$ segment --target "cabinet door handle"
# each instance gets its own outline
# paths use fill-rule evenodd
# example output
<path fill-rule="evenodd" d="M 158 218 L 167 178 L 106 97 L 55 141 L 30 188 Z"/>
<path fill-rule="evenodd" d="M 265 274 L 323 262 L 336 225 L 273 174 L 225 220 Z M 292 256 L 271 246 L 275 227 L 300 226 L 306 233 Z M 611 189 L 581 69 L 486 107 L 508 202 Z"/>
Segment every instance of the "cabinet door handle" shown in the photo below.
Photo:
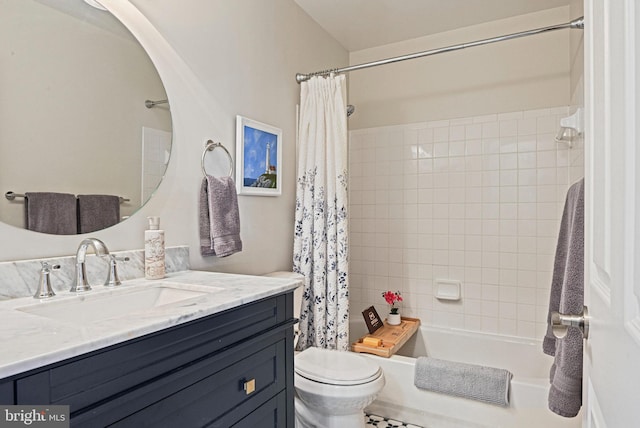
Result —
<path fill-rule="evenodd" d="M 243 388 L 246 393 L 246 395 L 249 395 L 255 391 L 255 378 L 244 382 Z"/>

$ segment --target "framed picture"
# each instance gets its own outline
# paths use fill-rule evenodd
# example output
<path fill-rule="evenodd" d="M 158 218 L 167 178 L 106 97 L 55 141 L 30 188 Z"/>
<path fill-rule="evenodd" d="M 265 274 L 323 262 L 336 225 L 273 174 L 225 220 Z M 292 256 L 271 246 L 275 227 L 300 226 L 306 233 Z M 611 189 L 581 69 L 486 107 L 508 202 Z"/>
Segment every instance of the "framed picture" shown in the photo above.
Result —
<path fill-rule="evenodd" d="M 372 334 L 384 325 L 373 305 L 369 307 L 362 312 L 369 334 Z"/>
<path fill-rule="evenodd" d="M 238 195 L 277 196 L 281 194 L 282 185 L 281 181 L 282 173 L 282 133 L 281 129 L 237 115 L 236 132 L 236 158 L 237 162 L 236 173 L 236 182 Z"/>

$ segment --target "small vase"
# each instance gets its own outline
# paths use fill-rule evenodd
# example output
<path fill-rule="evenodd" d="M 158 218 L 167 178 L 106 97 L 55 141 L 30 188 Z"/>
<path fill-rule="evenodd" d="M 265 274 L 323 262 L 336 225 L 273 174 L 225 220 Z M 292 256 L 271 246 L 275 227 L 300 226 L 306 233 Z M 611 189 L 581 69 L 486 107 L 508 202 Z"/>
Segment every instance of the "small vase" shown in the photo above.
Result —
<path fill-rule="evenodd" d="M 387 319 L 387 324 L 392 325 L 400 325 L 401 323 L 401 315 L 397 313 L 395 314 L 389 313 Z"/>

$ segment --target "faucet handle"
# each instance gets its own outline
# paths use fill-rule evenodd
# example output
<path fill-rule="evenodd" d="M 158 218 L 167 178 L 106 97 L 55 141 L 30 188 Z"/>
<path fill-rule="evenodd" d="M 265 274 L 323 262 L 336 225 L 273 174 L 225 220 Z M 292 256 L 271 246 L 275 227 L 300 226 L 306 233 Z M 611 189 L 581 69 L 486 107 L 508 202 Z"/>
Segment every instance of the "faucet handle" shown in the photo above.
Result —
<path fill-rule="evenodd" d="M 118 275 L 117 266 L 117 261 L 122 261 L 126 262 L 131 259 L 128 257 L 116 257 L 115 255 L 109 254 L 109 269 L 108 276 L 104 284 L 104 286 L 108 287 L 112 287 L 122 285 Z"/>
<path fill-rule="evenodd" d="M 41 262 L 42 267 L 40 272 L 40 276 L 39 285 L 37 290 L 33 297 L 38 299 L 42 299 L 49 298 L 55 296 L 55 294 L 51 286 L 50 277 L 51 270 L 55 270 L 60 269 L 60 265 L 52 265 L 47 262 Z"/>

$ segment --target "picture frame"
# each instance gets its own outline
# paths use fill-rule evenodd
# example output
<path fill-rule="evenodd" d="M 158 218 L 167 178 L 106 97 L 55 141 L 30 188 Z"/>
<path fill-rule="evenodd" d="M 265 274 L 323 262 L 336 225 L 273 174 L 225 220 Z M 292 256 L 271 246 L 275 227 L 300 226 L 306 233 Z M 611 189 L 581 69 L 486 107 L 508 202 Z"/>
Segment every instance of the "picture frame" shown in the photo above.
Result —
<path fill-rule="evenodd" d="M 362 312 L 369 334 L 372 334 L 383 326 L 383 322 L 376 311 L 374 306 L 370 306 L 370 307 L 366 309 Z"/>
<path fill-rule="evenodd" d="M 271 196 L 279 196 L 282 192 L 282 129 L 238 115 L 236 119 L 236 178 L 237 194 L 242 195 Z"/>

